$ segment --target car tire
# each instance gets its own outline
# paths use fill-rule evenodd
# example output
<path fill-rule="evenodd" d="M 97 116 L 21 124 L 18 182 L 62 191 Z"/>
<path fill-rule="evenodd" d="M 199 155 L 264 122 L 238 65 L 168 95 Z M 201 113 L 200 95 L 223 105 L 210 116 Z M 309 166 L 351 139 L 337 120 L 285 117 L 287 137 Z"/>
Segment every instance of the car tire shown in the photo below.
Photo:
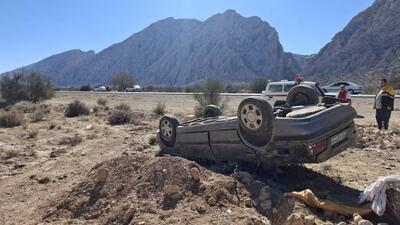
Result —
<path fill-rule="evenodd" d="M 159 129 L 160 139 L 164 145 L 168 146 L 169 147 L 173 147 L 175 143 L 176 139 L 177 126 L 178 127 L 179 126 L 179 122 L 176 118 L 168 116 L 163 116 L 160 120 L 159 125 Z"/>
<path fill-rule="evenodd" d="M 292 106 L 307 105 L 317 105 L 319 102 L 319 97 L 317 91 L 313 88 L 309 86 L 305 85 L 298 85 L 289 90 L 286 100 L 288 104 Z"/>
<path fill-rule="evenodd" d="M 249 144 L 258 147 L 264 146 L 268 144 L 271 140 L 273 135 L 273 110 L 271 106 L 265 99 L 258 97 L 251 97 L 243 100 L 239 105 L 238 109 L 239 131 L 242 138 Z"/>
<path fill-rule="evenodd" d="M 202 117 L 203 115 L 203 118 L 213 117 L 217 117 L 221 115 L 222 115 L 222 113 L 219 107 L 215 105 L 207 105 L 203 110 Z"/>

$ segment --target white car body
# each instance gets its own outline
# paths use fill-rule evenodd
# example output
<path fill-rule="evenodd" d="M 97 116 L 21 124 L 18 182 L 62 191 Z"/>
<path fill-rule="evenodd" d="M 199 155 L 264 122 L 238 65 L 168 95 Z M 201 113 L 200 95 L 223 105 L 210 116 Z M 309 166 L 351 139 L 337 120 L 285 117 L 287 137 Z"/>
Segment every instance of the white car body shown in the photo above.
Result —
<path fill-rule="evenodd" d="M 269 97 L 286 97 L 290 89 L 296 85 L 296 82 L 294 81 L 282 80 L 281 81 L 275 82 L 271 82 L 267 84 L 265 91 L 262 92 L 262 96 Z M 300 83 L 302 84 L 309 85 L 309 86 L 314 87 L 316 88 L 317 84 L 316 82 L 304 81 Z"/>
<path fill-rule="evenodd" d="M 321 87 L 321 89 L 325 92 L 329 92 L 336 93 L 340 90 L 340 86 L 343 85 L 345 86 L 346 90 L 350 92 L 352 94 L 358 94 L 362 93 L 362 87 L 351 82 L 345 81 L 341 81 L 343 82 L 336 82 L 332 83 L 329 85 Z"/>
<path fill-rule="evenodd" d="M 99 86 L 95 86 L 92 90 L 93 91 L 102 92 L 106 92 L 107 90 L 107 88 L 103 85 L 97 85 Z"/>
<path fill-rule="evenodd" d="M 138 85 L 134 85 L 134 86 L 126 88 L 125 91 L 126 92 L 142 92 L 142 90 L 140 86 Z"/>

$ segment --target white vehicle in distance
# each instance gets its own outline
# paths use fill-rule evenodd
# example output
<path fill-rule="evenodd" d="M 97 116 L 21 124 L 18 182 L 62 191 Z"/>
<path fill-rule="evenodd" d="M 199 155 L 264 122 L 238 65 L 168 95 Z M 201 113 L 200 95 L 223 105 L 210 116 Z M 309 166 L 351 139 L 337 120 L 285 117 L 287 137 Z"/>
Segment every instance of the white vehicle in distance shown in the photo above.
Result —
<path fill-rule="evenodd" d="M 133 86 L 125 88 L 125 92 L 142 92 L 142 88 L 138 85 L 133 85 Z"/>
<path fill-rule="evenodd" d="M 295 86 L 296 86 L 296 81 L 282 80 L 281 81 L 273 82 L 268 83 L 265 91 L 262 91 L 262 96 L 269 97 L 284 97 L 288 95 L 289 90 Z M 319 92 L 320 91 L 317 82 L 303 81 L 300 84 L 311 86 Z"/>
<path fill-rule="evenodd" d="M 341 81 L 343 82 L 338 82 L 332 83 L 329 85 L 320 87 L 322 88 L 322 89 L 325 93 L 332 92 L 336 93 L 340 90 L 340 86 L 343 85 L 344 85 L 346 90 L 350 92 L 352 94 L 358 94 L 362 93 L 362 86 L 354 84 L 354 83 L 346 81 Z"/>
<path fill-rule="evenodd" d="M 107 90 L 107 88 L 103 85 L 98 85 L 94 87 L 93 87 L 92 91 L 101 92 L 106 92 Z"/>

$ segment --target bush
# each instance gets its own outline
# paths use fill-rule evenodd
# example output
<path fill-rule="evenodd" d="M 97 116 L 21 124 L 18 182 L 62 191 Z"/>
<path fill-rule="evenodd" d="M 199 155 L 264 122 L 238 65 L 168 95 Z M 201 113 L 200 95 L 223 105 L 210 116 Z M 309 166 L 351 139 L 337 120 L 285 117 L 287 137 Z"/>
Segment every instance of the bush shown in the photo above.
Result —
<path fill-rule="evenodd" d="M 21 101 L 12 106 L 12 109 L 18 112 L 23 113 L 32 113 L 39 109 L 38 105 L 34 104 L 35 103 L 25 101 Z"/>
<path fill-rule="evenodd" d="M 250 88 L 251 92 L 254 93 L 260 93 L 265 90 L 268 83 L 268 79 L 264 77 L 260 77 L 258 78 L 257 78 L 251 83 Z"/>
<path fill-rule="evenodd" d="M 103 98 L 99 98 L 97 101 L 97 104 L 103 106 L 107 105 L 107 100 Z"/>
<path fill-rule="evenodd" d="M 153 113 L 158 116 L 166 114 L 165 113 L 166 106 L 165 103 L 163 103 L 159 102 L 153 109 Z"/>
<path fill-rule="evenodd" d="M 116 106 L 115 107 L 116 110 L 127 111 L 125 112 L 130 112 L 131 110 L 130 106 L 127 105 L 123 103 L 120 104 Z"/>
<path fill-rule="evenodd" d="M 52 85 L 48 79 L 40 75 L 34 73 L 26 74 L 18 73 L 11 76 L 3 76 L 0 81 L 0 85 L 1 95 L 3 99 L 7 101 L 7 103 L 12 104 L 22 100 L 31 101 L 36 103 L 43 100 L 50 99 L 54 94 L 54 90 Z"/>
<path fill-rule="evenodd" d="M 222 96 L 221 98 L 220 93 L 224 91 L 224 86 L 221 81 L 215 78 L 209 77 L 207 79 L 204 84 L 200 86 L 200 89 L 201 93 L 199 94 L 194 94 L 193 97 L 198 103 L 194 108 L 195 112 L 195 116 L 198 117 L 202 116 L 202 112 L 205 106 L 210 105 L 210 104 L 218 106 L 222 111 L 226 105 L 226 101 L 222 101 Z"/>
<path fill-rule="evenodd" d="M 123 110 L 113 109 L 110 114 L 108 118 L 108 122 L 112 125 L 117 125 L 129 123 L 131 121 L 131 117 L 132 117 L 130 112 L 125 110 Z"/>
<path fill-rule="evenodd" d="M 79 89 L 79 91 L 91 91 L 92 88 L 91 87 L 88 83 L 87 85 L 82 85 Z"/>
<path fill-rule="evenodd" d="M 66 145 L 75 146 L 81 143 L 82 142 L 82 138 L 80 136 L 76 135 L 74 136 L 67 136 L 60 139 L 58 143 L 60 145 Z"/>
<path fill-rule="evenodd" d="M 37 110 L 31 113 L 30 116 L 31 122 L 34 123 L 41 121 L 45 118 L 46 113 L 45 111 L 41 109 L 37 109 Z"/>
<path fill-rule="evenodd" d="M 82 115 L 89 115 L 90 113 L 90 111 L 86 105 L 78 100 L 76 100 L 70 103 L 69 103 L 64 113 L 65 116 L 68 117 L 76 117 Z"/>
<path fill-rule="evenodd" d="M 400 90 L 400 75 L 394 75 L 396 76 L 392 76 L 388 81 L 389 86 L 390 85 L 397 90 Z"/>
<path fill-rule="evenodd" d="M 0 113 L 0 127 L 5 128 L 9 128 L 21 125 L 23 122 L 23 116 L 21 113 L 14 111 L 7 111 L 9 112 L 4 112 Z"/>

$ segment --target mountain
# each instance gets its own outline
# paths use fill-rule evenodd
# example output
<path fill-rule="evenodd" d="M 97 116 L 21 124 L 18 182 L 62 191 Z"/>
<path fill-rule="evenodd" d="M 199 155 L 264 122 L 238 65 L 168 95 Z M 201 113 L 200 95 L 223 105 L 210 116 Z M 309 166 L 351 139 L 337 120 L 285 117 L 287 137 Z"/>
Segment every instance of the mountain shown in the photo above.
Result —
<path fill-rule="evenodd" d="M 377 0 L 369 8 L 355 16 L 345 28 L 334 36 L 331 42 L 321 49 L 318 53 L 308 60 L 303 70 L 303 74 L 322 77 L 328 75 L 358 77 L 363 77 L 369 74 L 389 75 L 400 73 L 400 0 Z"/>
<path fill-rule="evenodd" d="M 144 84 L 163 85 L 180 85 L 192 83 L 202 80 L 209 76 L 214 76 L 227 82 L 248 82 L 259 76 L 265 76 L 272 79 L 290 78 L 297 72 L 301 70 L 300 66 L 294 55 L 284 52 L 279 40 L 278 34 L 275 29 L 258 17 L 245 18 L 233 10 L 229 10 L 223 13 L 215 15 L 204 21 L 200 21 L 192 19 L 180 19 L 168 18 L 157 22 L 119 43 L 113 45 L 96 54 L 92 51 L 84 52 L 77 50 L 68 51 L 45 59 L 37 63 L 18 69 L 25 71 L 35 71 L 49 76 L 56 84 L 64 86 L 86 84 L 110 83 L 111 78 L 115 73 L 127 72 L 135 74 L 140 82 Z"/>

